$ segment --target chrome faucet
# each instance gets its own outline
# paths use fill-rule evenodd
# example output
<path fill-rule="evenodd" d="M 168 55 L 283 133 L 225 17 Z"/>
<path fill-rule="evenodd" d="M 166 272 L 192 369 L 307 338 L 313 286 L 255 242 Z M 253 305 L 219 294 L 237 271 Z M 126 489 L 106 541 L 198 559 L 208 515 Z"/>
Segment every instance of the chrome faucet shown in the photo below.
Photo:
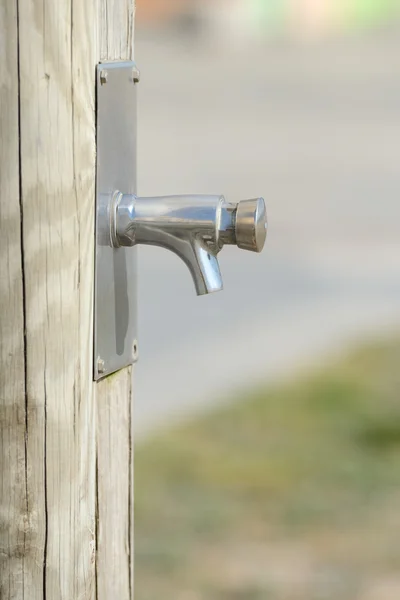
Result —
<path fill-rule="evenodd" d="M 235 244 L 240 248 L 260 253 L 266 240 L 267 223 L 264 199 L 245 200 L 238 203 L 227 203 L 223 196 L 206 196 L 196 195 L 141 198 L 134 195 L 115 192 L 110 206 L 110 233 L 112 247 L 131 246 L 138 244 L 159 246 L 170 250 L 179 256 L 186 264 L 193 278 L 197 294 L 202 295 L 221 290 L 223 286 L 217 256 L 225 244 Z"/>

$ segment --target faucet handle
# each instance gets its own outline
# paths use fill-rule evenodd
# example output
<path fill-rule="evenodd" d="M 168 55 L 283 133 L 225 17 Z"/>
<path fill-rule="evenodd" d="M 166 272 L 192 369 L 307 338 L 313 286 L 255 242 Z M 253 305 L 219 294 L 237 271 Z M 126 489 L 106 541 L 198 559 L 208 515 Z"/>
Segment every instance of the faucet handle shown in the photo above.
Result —
<path fill-rule="evenodd" d="M 267 219 L 265 202 L 263 198 L 240 201 L 237 205 L 235 227 L 236 243 L 239 248 L 255 252 L 261 252 L 265 243 L 267 232 Z"/>

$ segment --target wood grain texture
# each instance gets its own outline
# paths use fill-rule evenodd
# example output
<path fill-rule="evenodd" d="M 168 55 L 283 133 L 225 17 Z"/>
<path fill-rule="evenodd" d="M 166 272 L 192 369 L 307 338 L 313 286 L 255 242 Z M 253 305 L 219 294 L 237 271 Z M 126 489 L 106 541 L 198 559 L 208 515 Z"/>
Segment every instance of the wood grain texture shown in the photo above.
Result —
<path fill-rule="evenodd" d="M 135 0 L 119 0 L 115 2 L 111 0 L 99 0 L 100 4 L 100 32 L 99 36 L 100 46 L 99 52 L 101 61 L 110 60 L 133 60 L 134 52 L 134 26 L 135 4 Z"/>
<path fill-rule="evenodd" d="M 131 404 L 127 400 L 131 394 L 131 376 L 130 369 L 125 369 L 115 376 L 111 376 L 98 384 L 98 407 L 97 414 L 98 434 L 97 438 L 98 476 L 97 501 L 98 513 L 98 547 L 97 580 L 102 599 L 117 598 L 132 598 L 132 571 L 131 536 L 133 532 L 132 524 L 132 455 L 131 432 Z"/>
<path fill-rule="evenodd" d="M 0 598 L 18 598 L 23 580 L 25 551 L 30 542 L 29 525 L 27 521 L 26 468 L 25 435 L 26 428 L 25 411 L 23 280 L 21 257 L 21 214 L 19 185 L 18 60 L 18 26 L 16 2 L 11 0 L 0 4 L 0 221 L 0 432 Z"/>
<path fill-rule="evenodd" d="M 131 599 L 131 495 L 131 379 L 130 368 L 97 385 L 92 382 L 95 167 L 95 67 L 100 59 L 131 58 L 133 45 L 133 2 L 119 0 L 1 0 L 0 43 L 6 62 L 1 65 L 0 163 L 1 255 L 1 383 L 0 412 L 2 440 L 0 518 L 1 600 L 54 600 L 109 599 L 112 591 L 118 591 L 119 600 Z M 107 446 L 111 458 L 99 449 Z M 107 543 L 113 543 L 112 555 L 108 552 Z M 117 571 L 122 582 L 117 584 L 115 578 Z"/>

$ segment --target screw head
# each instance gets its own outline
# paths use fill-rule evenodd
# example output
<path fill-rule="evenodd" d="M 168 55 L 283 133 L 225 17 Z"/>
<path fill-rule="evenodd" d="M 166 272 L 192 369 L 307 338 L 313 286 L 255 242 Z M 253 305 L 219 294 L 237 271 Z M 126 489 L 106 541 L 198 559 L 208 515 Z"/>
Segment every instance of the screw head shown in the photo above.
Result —
<path fill-rule="evenodd" d="M 97 363 L 97 370 L 99 374 L 100 374 L 105 372 L 105 364 L 104 360 L 99 357 L 98 356 Z"/>
<path fill-rule="evenodd" d="M 138 356 L 138 345 L 137 340 L 134 340 L 132 346 L 132 358 L 134 361 L 137 360 Z"/>
<path fill-rule="evenodd" d="M 140 72 L 135 65 L 132 70 L 132 79 L 134 83 L 138 83 L 140 80 Z"/>

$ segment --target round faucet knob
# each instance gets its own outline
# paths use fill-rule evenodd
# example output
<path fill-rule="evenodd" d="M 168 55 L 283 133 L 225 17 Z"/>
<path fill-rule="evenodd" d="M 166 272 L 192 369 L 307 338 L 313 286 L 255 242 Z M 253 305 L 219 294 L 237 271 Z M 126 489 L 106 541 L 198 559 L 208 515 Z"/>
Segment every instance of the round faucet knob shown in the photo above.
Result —
<path fill-rule="evenodd" d="M 267 232 L 267 219 L 265 203 L 263 197 L 258 199 L 246 200 L 239 202 L 237 206 L 235 227 L 236 239 L 236 243 L 239 248 L 255 252 L 261 252 L 265 243 Z"/>

